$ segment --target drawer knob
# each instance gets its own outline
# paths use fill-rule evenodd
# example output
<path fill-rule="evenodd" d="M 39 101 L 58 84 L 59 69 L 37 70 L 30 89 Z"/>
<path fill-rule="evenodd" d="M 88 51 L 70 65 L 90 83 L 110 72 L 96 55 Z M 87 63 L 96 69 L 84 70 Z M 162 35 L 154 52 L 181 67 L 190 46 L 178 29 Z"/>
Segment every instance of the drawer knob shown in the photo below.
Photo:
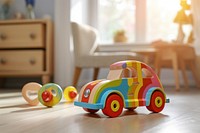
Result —
<path fill-rule="evenodd" d="M 6 59 L 2 58 L 0 60 L 1 65 L 2 64 L 6 64 Z"/>
<path fill-rule="evenodd" d="M 6 34 L 2 33 L 0 35 L 1 40 L 5 40 L 7 38 Z"/>
<path fill-rule="evenodd" d="M 33 65 L 36 63 L 35 59 L 30 59 L 30 64 Z"/>
<path fill-rule="evenodd" d="M 36 38 L 36 34 L 35 33 L 31 33 L 30 36 L 31 39 L 35 39 Z"/>

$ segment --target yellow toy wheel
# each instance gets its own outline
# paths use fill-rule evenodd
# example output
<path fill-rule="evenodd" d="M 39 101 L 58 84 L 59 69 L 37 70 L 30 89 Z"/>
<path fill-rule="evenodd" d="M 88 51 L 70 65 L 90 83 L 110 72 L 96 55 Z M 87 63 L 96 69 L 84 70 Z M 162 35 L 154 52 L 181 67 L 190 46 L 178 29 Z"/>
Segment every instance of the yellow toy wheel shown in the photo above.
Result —
<path fill-rule="evenodd" d="M 64 91 L 64 97 L 67 101 L 71 102 L 74 101 L 77 95 L 77 91 L 75 87 L 71 86 L 69 86 L 65 88 Z"/>

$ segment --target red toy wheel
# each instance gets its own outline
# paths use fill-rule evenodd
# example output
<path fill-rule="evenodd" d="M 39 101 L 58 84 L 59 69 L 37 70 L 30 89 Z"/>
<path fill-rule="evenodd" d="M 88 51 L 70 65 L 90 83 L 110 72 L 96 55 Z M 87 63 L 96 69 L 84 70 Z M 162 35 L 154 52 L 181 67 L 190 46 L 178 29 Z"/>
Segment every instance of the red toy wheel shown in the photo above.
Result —
<path fill-rule="evenodd" d="M 103 114 L 108 116 L 111 117 L 117 117 L 122 113 L 123 107 L 123 100 L 120 96 L 116 94 L 114 94 L 110 95 L 107 99 L 105 104 L 105 108 L 101 110 L 103 111 L 101 112 L 105 113 Z"/>
<path fill-rule="evenodd" d="M 165 98 L 164 94 L 160 91 L 156 91 L 152 94 L 151 98 L 149 107 L 148 105 L 147 108 L 147 109 L 153 112 L 157 113 L 162 111 L 165 105 Z"/>
<path fill-rule="evenodd" d="M 149 111 L 153 111 L 152 110 L 151 106 L 146 106 L 146 107 Z"/>
<path fill-rule="evenodd" d="M 83 108 L 86 112 L 94 114 L 95 113 L 99 111 L 97 108 L 97 110 L 93 109 Z"/>

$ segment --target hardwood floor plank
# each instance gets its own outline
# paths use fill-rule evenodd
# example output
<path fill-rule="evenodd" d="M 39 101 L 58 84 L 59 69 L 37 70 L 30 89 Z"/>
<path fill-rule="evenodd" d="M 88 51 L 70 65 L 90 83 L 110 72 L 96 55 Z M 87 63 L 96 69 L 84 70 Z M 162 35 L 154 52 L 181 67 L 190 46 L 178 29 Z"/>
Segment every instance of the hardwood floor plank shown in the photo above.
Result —
<path fill-rule="evenodd" d="M 18 93 L 0 93 L 0 132 L 5 133 L 17 133 L 26 132 L 33 133 L 37 132 L 42 133 L 47 132 L 49 133 L 54 132 L 61 133 L 65 132 L 70 133 L 96 133 L 100 132 L 113 133 L 139 133 L 143 132 L 150 133 L 167 133 L 171 132 L 182 133 L 190 132 L 195 133 L 199 133 L 200 131 L 199 124 L 200 126 L 200 89 L 192 88 L 188 91 L 184 90 L 179 92 L 174 91 L 174 89 L 167 89 L 166 92 L 169 99 L 170 97 L 170 103 L 165 106 L 164 110 L 160 113 L 152 113 L 147 110 L 146 107 L 138 107 L 135 111 L 131 111 L 124 110 L 121 116 L 116 118 L 108 118 L 100 111 L 95 114 L 89 114 L 85 112 L 82 108 L 74 106 L 72 103 L 67 103 L 64 99 L 56 106 L 52 108 L 47 108 L 40 104 L 37 106 L 29 106 L 22 97 L 20 92 Z"/>

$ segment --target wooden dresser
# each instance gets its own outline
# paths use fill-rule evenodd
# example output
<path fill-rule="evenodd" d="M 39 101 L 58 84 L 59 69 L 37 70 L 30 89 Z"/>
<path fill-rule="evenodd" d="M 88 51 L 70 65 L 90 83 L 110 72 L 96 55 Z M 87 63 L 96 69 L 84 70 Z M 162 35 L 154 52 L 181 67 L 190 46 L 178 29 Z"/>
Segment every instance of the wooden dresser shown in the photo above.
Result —
<path fill-rule="evenodd" d="M 52 22 L 49 20 L 9 20 L 7 21 L 0 21 L 0 77 L 2 78 L 10 76 L 10 77 L 19 76 L 27 77 L 30 76 L 41 76 L 43 84 L 49 82 L 53 72 L 52 64 L 53 66 L 53 31 Z"/>

